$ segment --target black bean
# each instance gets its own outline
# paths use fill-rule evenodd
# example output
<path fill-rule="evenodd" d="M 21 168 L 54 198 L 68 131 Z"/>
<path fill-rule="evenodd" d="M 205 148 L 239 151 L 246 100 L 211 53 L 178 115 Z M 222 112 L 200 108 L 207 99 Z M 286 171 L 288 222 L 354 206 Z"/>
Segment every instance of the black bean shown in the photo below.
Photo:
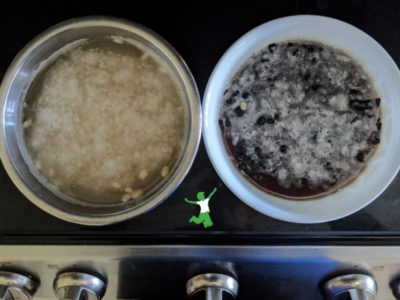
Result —
<path fill-rule="evenodd" d="M 275 120 L 272 118 L 267 118 L 266 121 L 268 124 L 274 124 Z"/>
<path fill-rule="evenodd" d="M 231 127 L 231 122 L 229 118 L 226 118 L 225 121 L 225 126 L 227 127 Z"/>
<path fill-rule="evenodd" d="M 359 117 L 357 116 L 353 118 L 350 122 L 352 124 L 359 120 Z"/>
<path fill-rule="evenodd" d="M 246 146 L 246 142 L 242 139 L 240 139 L 237 144 L 237 149 L 244 149 Z"/>
<path fill-rule="evenodd" d="M 380 130 L 381 130 L 382 125 L 381 120 L 380 118 L 379 118 L 376 123 L 377 129 Z"/>
<path fill-rule="evenodd" d="M 318 84 L 313 84 L 311 87 L 311 89 L 314 91 L 316 91 L 322 86 Z"/>
<path fill-rule="evenodd" d="M 364 160 L 364 154 L 361 152 L 359 152 L 356 157 L 356 158 L 359 162 L 363 162 Z"/>
<path fill-rule="evenodd" d="M 310 77 L 310 73 L 306 73 L 303 77 L 304 80 L 307 81 L 308 81 Z"/>
<path fill-rule="evenodd" d="M 268 47 L 270 53 L 273 54 L 277 46 L 275 43 L 271 43 L 273 44 L 269 44 Z"/>
<path fill-rule="evenodd" d="M 356 89 L 350 89 L 348 93 L 350 95 L 354 95 L 352 96 L 357 95 L 361 94 L 362 93 L 358 90 Z"/>
<path fill-rule="evenodd" d="M 235 114 L 239 117 L 243 116 L 245 112 L 246 111 L 242 110 L 240 106 L 237 106 L 234 110 Z"/>
<path fill-rule="evenodd" d="M 298 56 L 299 50 L 297 49 L 295 49 L 292 53 L 293 56 Z"/>
<path fill-rule="evenodd" d="M 324 168 L 329 171 L 332 171 L 333 169 L 333 168 L 330 162 L 329 161 L 324 164 Z"/>
<path fill-rule="evenodd" d="M 291 48 L 292 46 L 293 48 L 293 43 L 289 42 L 287 45 L 287 47 Z"/>
<path fill-rule="evenodd" d="M 369 138 L 368 139 L 368 143 L 373 144 L 371 145 L 376 145 L 380 143 L 380 140 L 378 132 L 373 132 Z"/>
<path fill-rule="evenodd" d="M 355 100 L 350 100 L 350 108 L 355 111 L 363 115 L 365 114 L 365 111 L 372 108 L 371 104 L 371 100 L 365 100 L 353 99 Z"/>
<path fill-rule="evenodd" d="M 258 126 L 259 124 L 260 126 L 264 124 L 266 120 L 267 119 L 263 116 L 260 116 L 257 120 L 256 122 Z"/>
<path fill-rule="evenodd" d="M 379 107 L 381 102 L 381 99 L 380 98 L 376 98 L 375 101 L 377 107 Z"/>
<path fill-rule="evenodd" d="M 313 51 L 314 53 L 314 49 L 315 50 L 313 46 L 309 45 L 308 44 L 307 49 L 308 51 L 312 53 Z"/>
<path fill-rule="evenodd" d="M 233 98 L 228 98 L 227 100 L 226 98 L 226 103 L 231 104 L 233 103 Z"/>
<path fill-rule="evenodd" d="M 248 98 L 250 94 L 248 92 L 244 92 L 243 91 L 242 96 L 244 99 Z"/>
<path fill-rule="evenodd" d="M 240 151 L 235 154 L 235 158 L 240 162 L 245 162 L 249 160 L 249 157 L 243 152 Z"/>
<path fill-rule="evenodd" d="M 316 143 L 317 141 L 317 133 L 315 133 L 312 137 L 313 142 Z"/>
<path fill-rule="evenodd" d="M 220 118 L 218 121 L 221 128 L 223 129 L 224 127 L 223 122 Z"/>
<path fill-rule="evenodd" d="M 285 145 L 281 145 L 279 149 L 280 152 L 282 153 L 286 153 L 287 149 L 287 146 Z"/>
<path fill-rule="evenodd" d="M 274 119 L 277 120 L 279 120 L 280 116 L 280 114 L 279 113 L 275 113 L 274 115 Z"/>
<path fill-rule="evenodd" d="M 262 156 L 262 152 L 260 147 L 255 147 L 255 149 L 254 150 L 258 157 L 261 157 Z"/>
<path fill-rule="evenodd" d="M 239 169 L 245 171 L 247 169 L 246 164 L 242 163 L 241 162 L 238 166 Z"/>
<path fill-rule="evenodd" d="M 227 88 L 224 92 L 224 96 L 228 91 L 228 90 Z"/>
<path fill-rule="evenodd" d="M 316 58 L 315 57 L 313 58 L 312 59 L 311 61 L 313 65 L 314 64 L 316 63 Z"/>
<path fill-rule="evenodd" d="M 237 96 L 240 92 L 237 90 L 235 90 L 232 94 L 233 97 Z"/>
<path fill-rule="evenodd" d="M 265 57 L 261 58 L 261 62 L 266 63 L 264 62 L 269 62 L 269 58 L 263 58 Z"/>
<path fill-rule="evenodd" d="M 255 80 L 258 81 L 260 77 L 261 71 L 256 70 L 255 72 L 254 70 Z"/>

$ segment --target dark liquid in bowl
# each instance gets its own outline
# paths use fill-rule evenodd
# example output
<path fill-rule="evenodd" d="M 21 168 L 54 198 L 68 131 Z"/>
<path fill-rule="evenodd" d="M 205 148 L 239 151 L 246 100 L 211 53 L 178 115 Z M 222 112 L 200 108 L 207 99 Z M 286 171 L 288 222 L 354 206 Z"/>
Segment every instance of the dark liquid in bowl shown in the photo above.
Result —
<path fill-rule="evenodd" d="M 234 163 L 246 177 L 265 191 L 292 199 L 316 198 L 335 191 L 355 178 L 362 170 L 379 143 L 381 126 L 380 115 L 380 100 L 368 75 L 356 61 L 344 52 L 320 43 L 304 41 L 289 41 L 269 45 L 248 59 L 234 76 L 224 94 L 219 123 L 224 137 L 227 150 L 232 156 Z"/>

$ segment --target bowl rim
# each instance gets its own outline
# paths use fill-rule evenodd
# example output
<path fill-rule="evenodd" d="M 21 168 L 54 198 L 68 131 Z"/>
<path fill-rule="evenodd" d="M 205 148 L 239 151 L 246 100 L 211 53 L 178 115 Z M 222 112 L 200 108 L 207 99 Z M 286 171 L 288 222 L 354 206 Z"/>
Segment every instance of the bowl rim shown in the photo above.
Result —
<path fill-rule="evenodd" d="M 255 27 L 243 35 L 232 44 L 225 52 L 219 60 L 213 70 L 209 78 L 203 97 L 202 107 L 203 111 L 203 138 L 206 149 L 211 162 L 218 175 L 233 194 L 249 206 L 263 214 L 276 219 L 294 223 L 309 224 L 326 222 L 339 219 L 355 213 L 375 200 L 389 185 L 396 176 L 400 169 L 400 163 L 394 172 L 390 174 L 390 179 L 382 186 L 381 190 L 368 200 L 361 205 L 348 210 L 347 212 L 328 217 L 323 215 L 314 216 L 313 218 L 305 218 L 302 216 L 297 216 L 292 213 L 287 213 L 281 208 L 275 208 L 273 204 L 261 199 L 256 202 L 251 201 L 258 197 L 262 197 L 266 195 L 270 198 L 293 203 L 298 201 L 281 198 L 262 191 L 243 177 L 232 165 L 224 146 L 221 150 L 211 138 L 209 133 L 215 129 L 219 125 L 212 122 L 209 111 L 212 101 L 220 103 L 220 98 L 213 94 L 213 89 L 217 80 L 217 74 L 234 51 L 242 48 L 246 40 L 259 30 L 274 26 L 278 26 L 290 21 L 309 19 L 310 22 L 315 21 L 327 21 L 336 23 L 351 29 L 368 39 L 374 46 L 380 50 L 385 58 L 397 71 L 395 80 L 398 80 L 400 87 L 400 72 L 396 64 L 384 48 L 368 34 L 354 26 L 343 21 L 329 17 L 317 15 L 292 15 L 271 20 Z M 236 65 L 223 70 L 232 76 L 240 66 Z M 235 55 L 242 55 L 247 57 L 249 52 L 253 53 L 260 48 L 255 47 L 251 49 Z M 244 192 L 239 190 L 244 186 L 250 188 Z M 222 151 L 226 157 L 220 159 Z M 230 182 L 234 176 L 235 182 Z M 319 200 L 317 199 L 305 200 L 308 201 Z M 239 176 L 242 180 L 236 180 Z M 216 148 L 219 153 L 215 154 Z M 219 127 L 215 130 L 219 131 Z"/>
<path fill-rule="evenodd" d="M 2 121 L 0 125 L 0 158 L 8 175 L 21 193 L 35 205 L 51 215 L 63 220 L 81 225 L 100 226 L 116 223 L 132 218 L 153 209 L 167 199 L 181 183 L 189 171 L 196 156 L 200 142 L 202 126 L 202 114 L 200 96 L 195 80 L 186 63 L 177 51 L 160 35 L 143 25 L 124 19 L 110 16 L 94 15 L 82 17 L 73 18 L 54 25 L 37 35 L 20 50 L 10 64 L 4 76 L 0 86 L 0 107 Z M 10 158 L 5 137 L 5 131 L 4 120 L 7 97 L 12 83 L 20 68 L 29 55 L 50 38 L 69 30 L 92 26 L 112 27 L 135 33 L 142 38 L 151 42 L 167 57 L 176 70 L 178 78 L 182 81 L 188 103 L 190 119 L 190 128 L 184 151 L 175 172 L 155 197 L 149 199 L 138 205 L 114 213 L 94 215 L 75 213 L 62 210 L 37 196 L 25 183 L 17 172 Z"/>

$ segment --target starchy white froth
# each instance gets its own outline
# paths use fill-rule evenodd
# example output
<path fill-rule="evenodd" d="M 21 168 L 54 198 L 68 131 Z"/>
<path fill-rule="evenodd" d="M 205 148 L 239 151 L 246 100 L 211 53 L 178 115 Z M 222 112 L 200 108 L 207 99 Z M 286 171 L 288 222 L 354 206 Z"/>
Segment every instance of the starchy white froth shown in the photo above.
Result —
<path fill-rule="evenodd" d="M 182 95 L 170 72 L 147 53 L 124 54 L 109 49 L 77 47 L 71 50 L 56 61 L 44 74 L 42 86 L 36 98 L 29 102 L 29 108 L 24 117 L 26 144 L 33 160 L 40 163 L 42 173 L 50 182 L 61 190 L 72 195 L 81 190 L 91 195 L 117 192 L 124 193 L 124 189 L 131 189 L 132 198 L 142 196 L 142 189 L 161 177 L 161 170 L 166 166 L 170 166 L 180 149 L 184 124 Z M 125 195 L 124 202 L 129 197 Z"/>

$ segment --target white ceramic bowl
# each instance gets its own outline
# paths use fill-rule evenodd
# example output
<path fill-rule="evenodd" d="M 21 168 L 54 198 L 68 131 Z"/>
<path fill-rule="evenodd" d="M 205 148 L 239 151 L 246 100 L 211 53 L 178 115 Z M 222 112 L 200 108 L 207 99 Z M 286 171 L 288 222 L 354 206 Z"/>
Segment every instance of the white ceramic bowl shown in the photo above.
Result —
<path fill-rule="evenodd" d="M 203 100 L 203 136 L 208 154 L 215 169 L 224 182 L 236 196 L 253 208 L 269 216 L 282 220 L 298 223 L 316 223 L 328 221 L 340 218 L 356 212 L 370 203 L 382 193 L 398 172 L 400 163 L 400 73 L 395 63 L 388 54 L 378 43 L 365 33 L 349 24 L 328 17 L 304 15 L 281 18 L 271 21 L 255 28 L 243 36 L 228 49 L 216 66 L 208 82 Z M 245 60 L 258 50 L 273 42 L 297 38 L 319 41 L 346 51 L 358 60 L 373 79 L 379 94 L 382 99 L 382 124 L 381 143 L 364 170 L 354 181 L 337 192 L 322 198 L 313 200 L 297 201 L 283 199 L 264 192 L 246 180 L 234 166 L 231 161 L 223 144 L 223 140 L 218 123 L 220 108 L 220 103 L 223 98 L 223 93 L 232 77 Z"/>

